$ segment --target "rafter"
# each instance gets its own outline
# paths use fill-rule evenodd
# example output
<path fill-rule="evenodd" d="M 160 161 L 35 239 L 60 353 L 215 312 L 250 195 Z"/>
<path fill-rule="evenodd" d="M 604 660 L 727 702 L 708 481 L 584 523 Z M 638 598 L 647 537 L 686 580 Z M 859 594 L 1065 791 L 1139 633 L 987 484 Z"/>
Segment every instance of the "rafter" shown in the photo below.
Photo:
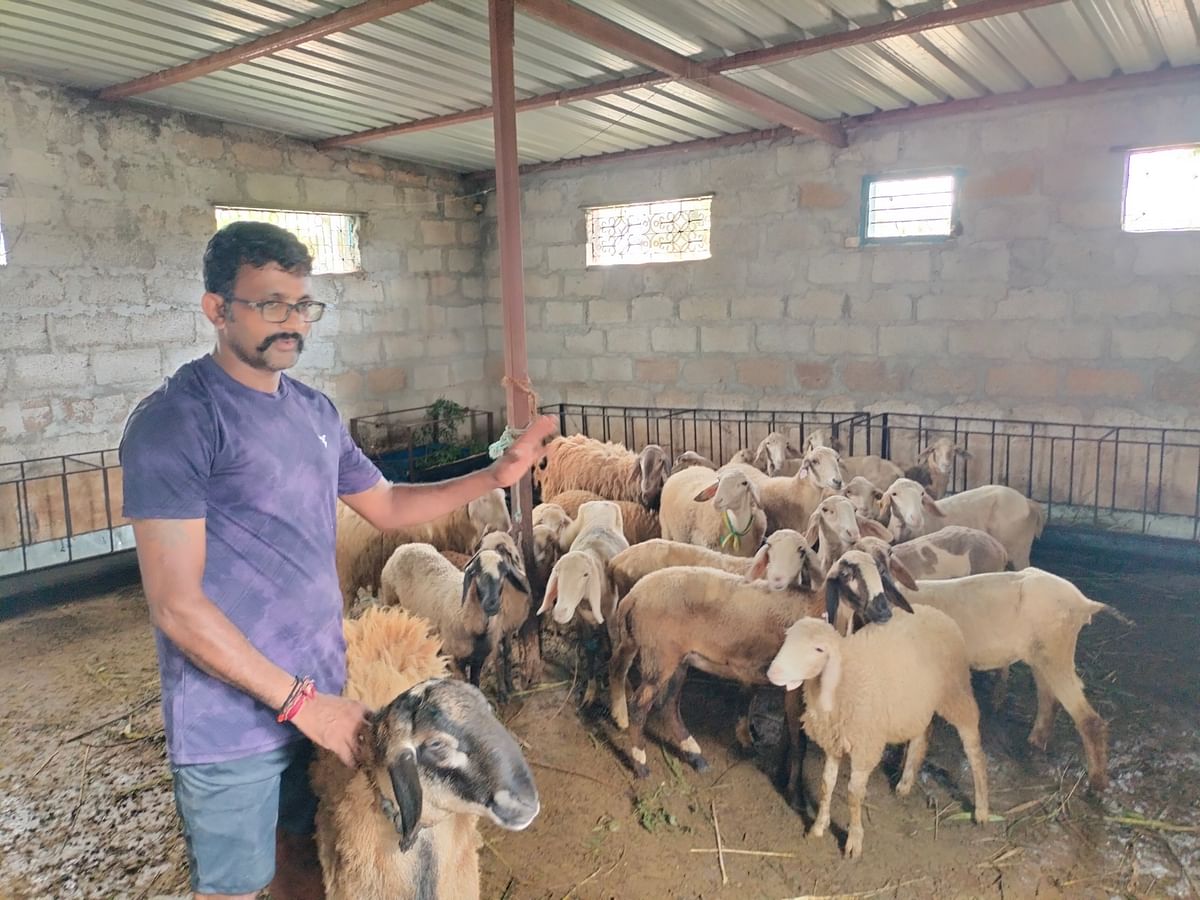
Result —
<path fill-rule="evenodd" d="M 971 22 L 986 18 L 1020 12 L 1061 2 L 1066 0 L 979 0 L 971 4 L 816 37 L 797 40 L 771 47 L 746 51 L 703 64 L 695 63 L 709 73 L 720 73 L 773 64 L 819 53 Z M 673 76 L 652 72 L 535 96 L 516 101 L 517 113 L 592 99 L 642 87 L 653 87 L 675 80 Z M 493 111 L 490 105 L 464 111 L 410 121 L 326 139 L 317 143 L 318 149 L 352 146 L 384 138 L 430 130 L 489 118 Z"/>
<path fill-rule="evenodd" d="M 295 46 L 313 40 L 411 9 L 428 0 L 367 0 L 357 5 L 281 30 L 196 60 L 102 89 L 97 96 L 103 100 L 117 100 L 180 83 Z"/>

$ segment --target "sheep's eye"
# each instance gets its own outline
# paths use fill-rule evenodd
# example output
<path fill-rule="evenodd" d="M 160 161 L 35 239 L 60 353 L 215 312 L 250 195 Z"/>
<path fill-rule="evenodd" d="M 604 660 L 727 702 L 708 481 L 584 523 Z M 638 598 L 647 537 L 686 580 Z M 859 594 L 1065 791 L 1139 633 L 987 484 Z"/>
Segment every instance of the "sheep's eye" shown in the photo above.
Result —
<path fill-rule="evenodd" d="M 824 653 L 825 652 L 824 648 L 818 647 L 817 646 L 816 651 L 816 652 L 820 653 Z"/>
<path fill-rule="evenodd" d="M 450 743 L 444 738 L 440 737 L 436 737 L 431 739 L 423 744 L 423 750 L 435 756 L 444 756 L 450 752 L 451 748 Z"/>

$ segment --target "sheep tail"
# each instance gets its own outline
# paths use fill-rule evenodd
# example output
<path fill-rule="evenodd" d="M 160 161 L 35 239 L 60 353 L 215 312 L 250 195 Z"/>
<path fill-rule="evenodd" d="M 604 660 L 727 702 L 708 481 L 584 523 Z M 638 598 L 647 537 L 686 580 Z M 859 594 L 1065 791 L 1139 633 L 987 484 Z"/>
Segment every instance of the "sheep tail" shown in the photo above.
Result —
<path fill-rule="evenodd" d="M 1129 627 L 1135 627 L 1136 623 L 1111 605 L 1097 602 L 1099 607 L 1096 611 L 1102 613 L 1106 613 L 1112 616 L 1125 625 Z"/>
<path fill-rule="evenodd" d="M 1046 508 L 1041 504 L 1034 501 L 1029 501 L 1031 505 L 1035 518 L 1036 525 L 1034 534 L 1035 538 L 1041 538 L 1047 519 Z"/>

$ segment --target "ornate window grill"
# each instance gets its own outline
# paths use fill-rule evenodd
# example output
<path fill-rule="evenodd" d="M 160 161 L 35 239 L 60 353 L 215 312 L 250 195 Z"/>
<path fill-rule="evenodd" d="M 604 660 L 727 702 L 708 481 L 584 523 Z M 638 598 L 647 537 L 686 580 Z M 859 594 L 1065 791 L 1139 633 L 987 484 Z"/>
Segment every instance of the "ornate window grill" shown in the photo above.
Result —
<path fill-rule="evenodd" d="M 234 221 L 265 221 L 285 229 L 296 235 L 309 249 L 313 256 L 312 274 L 343 274 L 361 271 L 361 258 L 359 240 L 359 216 L 344 214 L 250 208 L 218 207 L 214 208 L 218 229 Z"/>
<path fill-rule="evenodd" d="M 705 259 L 710 258 L 711 200 L 708 196 L 651 202 L 586 208 L 587 244 L 587 266 L 655 263 Z"/>

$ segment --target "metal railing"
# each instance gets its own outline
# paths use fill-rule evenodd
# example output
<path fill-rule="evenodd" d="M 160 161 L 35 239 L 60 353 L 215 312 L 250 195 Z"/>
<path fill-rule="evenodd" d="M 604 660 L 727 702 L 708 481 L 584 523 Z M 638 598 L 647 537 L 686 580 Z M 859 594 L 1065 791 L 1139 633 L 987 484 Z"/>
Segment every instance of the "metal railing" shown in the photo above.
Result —
<path fill-rule="evenodd" d="M 647 443 L 660 443 L 674 456 L 691 449 L 721 464 L 741 448 L 752 448 L 771 431 L 781 431 L 800 448 L 815 428 L 840 441 L 844 455 L 878 454 L 905 466 L 913 464 L 920 449 L 939 436 L 948 436 L 970 453 L 970 459 L 956 459 L 948 490 L 960 491 L 990 483 L 1007 485 L 1046 505 L 1049 519 L 1057 524 L 1085 525 L 1101 529 L 1196 541 L 1200 536 L 1200 430 L 1117 426 L 885 412 L 825 412 L 768 410 L 674 409 L 601 405 L 560 404 L 544 407 L 542 411 L 558 417 L 562 434 L 576 432 L 638 448 Z"/>

